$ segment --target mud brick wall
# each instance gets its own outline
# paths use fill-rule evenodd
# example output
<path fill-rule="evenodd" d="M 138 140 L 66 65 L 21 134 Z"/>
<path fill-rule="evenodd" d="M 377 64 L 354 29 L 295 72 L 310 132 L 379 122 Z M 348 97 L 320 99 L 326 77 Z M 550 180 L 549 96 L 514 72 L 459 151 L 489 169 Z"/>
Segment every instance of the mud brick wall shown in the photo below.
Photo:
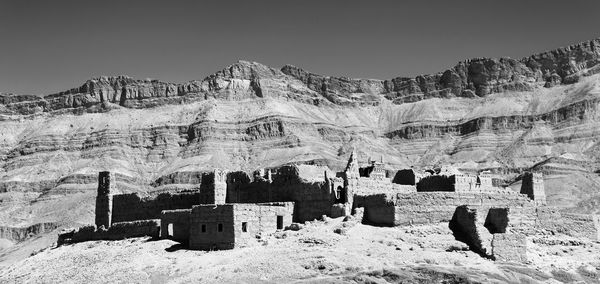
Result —
<path fill-rule="evenodd" d="M 250 242 L 256 240 L 256 234 L 271 233 L 277 231 L 277 216 L 283 216 L 283 227 L 291 225 L 293 217 L 294 204 L 290 202 L 283 203 L 259 204 L 234 204 L 234 223 L 235 247 L 247 245 Z M 247 225 L 246 227 L 247 232 L 243 232 L 242 225 L 245 221 Z"/>
<path fill-rule="evenodd" d="M 399 170 L 396 172 L 392 181 L 394 184 L 407 185 L 416 185 L 418 178 L 413 169 L 402 169 L 404 170 Z"/>
<path fill-rule="evenodd" d="M 160 220 L 142 220 L 144 221 L 124 222 L 113 223 L 110 229 L 98 228 L 93 225 L 85 226 L 80 228 L 73 233 L 70 240 L 64 240 L 67 242 L 71 242 L 73 243 L 94 240 L 118 240 L 128 238 L 149 236 L 154 238 L 158 238 L 160 229 Z"/>
<path fill-rule="evenodd" d="M 151 185 L 154 187 L 171 184 L 202 184 L 203 178 L 207 173 L 206 172 L 192 171 L 180 171 L 173 173 L 160 177 L 154 181 Z"/>
<path fill-rule="evenodd" d="M 243 172 L 234 172 L 227 175 L 227 203 L 254 203 L 277 202 L 295 202 L 294 220 L 298 222 L 302 222 L 317 219 L 324 215 L 328 215 L 331 211 L 331 207 L 335 202 L 335 194 L 330 185 L 324 179 L 324 175 L 326 167 L 320 167 L 304 166 L 300 167 L 294 166 L 286 166 L 272 171 L 272 181 L 261 179 L 251 179 L 250 176 Z"/>
<path fill-rule="evenodd" d="M 477 206 L 482 208 L 501 207 L 520 208 L 533 206 L 530 200 L 523 195 L 511 192 L 501 193 L 461 193 L 439 192 L 404 194 L 398 194 L 396 197 L 395 225 L 404 225 L 414 223 L 426 223 L 445 222 L 450 221 L 453 215 L 455 208 L 461 205 Z"/>
<path fill-rule="evenodd" d="M 484 225 L 484 221 L 488 212 L 487 210 L 481 210 L 464 205 L 457 207 L 449 224 L 449 226 L 457 240 L 464 242 L 469 245 L 470 249 L 482 255 L 492 256 L 492 242 L 493 236 Z"/>
<path fill-rule="evenodd" d="M 190 223 L 191 209 L 179 209 L 175 210 L 163 210 L 161 213 L 161 230 L 160 234 L 162 238 L 172 239 L 181 243 L 188 244 L 190 232 Z M 169 232 L 169 228 L 171 225 L 172 232 Z"/>
<path fill-rule="evenodd" d="M 599 216 L 590 214 L 580 214 L 562 213 L 555 209 L 545 208 L 539 208 L 536 210 L 537 216 L 537 220 L 536 227 L 539 229 L 549 230 L 575 237 L 585 238 L 600 241 L 600 237 Z"/>
<path fill-rule="evenodd" d="M 506 207 L 515 208 L 516 212 L 525 212 L 533 208 L 533 204 L 526 196 L 512 192 L 474 193 L 438 192 L 416 192 L 418 193 L 398 194 L 384 194 L 385 198 L 380 195 L 368 196 L 367 197 L 355 196 L 354 203 L 354 207 L 365 207 L 365 221 L 376 223 L 383 225 L 402 225 L 447 222 L 451 220 L 457 206 L 465 205 L 474 206 L 479 208 Z M 527 218 L 515 216 L 515 219 L 523 218 L 525 223 Z M 534 215 L 534 211 L 528 213 Z"/>
<path fill-rule="evenodd" d="M 189 245 L 190 249 L 204 250 L 219 249 L 232 249 L 235 245 L 235 236 L 233 222 L 233 204 L 226 204 L 217 206 L 213 205 L 199 205 L 192 207 L 190 218 L 190 230 Z M 219 232 L 217 226 L 222 223 L 223 231 Z M 202 224 L 206 227 L 206 232 L 202 232 Z"/>
<path fill-rule="evenodd" d="M 420 180 L 417 184 L 417 191 L 422 192 L 448 191 L 455 191 L 454 184 L 454 176 L 432 175 L 430 176 L 426 176 L 420 179 Z"/>
<path fill-rule="evenodd" d="M 200 193 L 180 193 L 176 194 L 170 193 L 162 193 L 156 196 L 140 197 L 137 193 L 132 194 L 114 195 L 113 198 L 112 221 L 115 222 L 121 222 L 152 219 L 160 219 L 162 210 L 189 209 L 194 205 L 198 205 L 200 202 Z"/>
<path fill-rule="evenodd" d="M 360 177 L 356 186 L 353 190 L 355 195 L 366 195 L 384 193 L 392 193 L 392 184 L 391 180 L 386 178 L 384 179 L 374 179 L 370 178 Z"/>
<path fill-rule="evenodd" d="M 522 234 L 517 234 L 508 233 L 504 234 L 494 234 L 492 241 L 492 253 L 495 260 L 499 261 L 503 261 L 518 262 L 523 263 L 527 261 L 527 243 L 526 236 Z"/>
<path fill-rule="evenodd" d="M 354 203 L 363 205 L 355 207 L 365 207 L 363 220 L 367 223 L 390 226 L 394 224 L 395 210 L 394 201 L 391 195 L 381 194 L 375 194 L 377 195 L 363 196 L 355 196 Z"/>
<path fill-rule="evenodd" d="M 394 192 L 395 194 L 400 193 L 416 193 L 417 191 L 416 186 L 412 185 L 394 184 L 393 183 L 391 189 L 393 194 Z"/>
<path fill-rule="evenodd" d="M 141 220 L 143 221 L 123 222 L 113 223 L 111 227 L 104 233 L 100 233 L 102 239 L 115 240 L 136 237 L 151 236 L 149 237 L 157 238 L 159 237 L 160 227 L 160 220 Z"/>

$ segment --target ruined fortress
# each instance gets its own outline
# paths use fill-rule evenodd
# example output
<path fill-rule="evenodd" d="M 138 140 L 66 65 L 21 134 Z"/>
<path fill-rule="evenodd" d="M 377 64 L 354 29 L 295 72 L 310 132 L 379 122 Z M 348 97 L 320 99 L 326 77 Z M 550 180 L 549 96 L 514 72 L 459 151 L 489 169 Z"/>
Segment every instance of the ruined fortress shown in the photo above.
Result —
<path fill-rule="evenodd" d="M 311 165 L 289 165 L 271 169 L 260 169 L 251 174 L 218 170 L 202 174 L 195 189 L 144 196 L 137 194 L 118 194 L 115 175 L 111 172 L 99 172 L 95 224 L 64 232 L 59 235 L 58 244 L 95 240 L 109 240 L 143 236 L 172 239 L 191 249 L 207 250 L 228 249 L 250 245 L 262 234 L 267 234 L 288 228 L 295 222 L 305 222 L 328 216 L 332 218 L 351 215 L 358 211 L 364 211 L 362 223 L 380 226 L 395 226 L 447 222 L 457 239 L 466 243 L 475 251 L 486 257 L 499 260 L 526 261 L 526 239 L 528 234 L 542 230 L 595 240 L 600 240 L 598 215 L 565 214 L 547 207 L 542 174 L 527 172 L 523 174 L 520 192 L 494 186 L 492 173 L 482 172 L 476 175 L 464 174 L 454 171 L 430 171 L 420 172 L 413 169 L 390 171 L 383 161 L 369 161 L 361 168 L 357 154 L 353 151 L 343 172 L 334 172 L 327 167 Z"/>

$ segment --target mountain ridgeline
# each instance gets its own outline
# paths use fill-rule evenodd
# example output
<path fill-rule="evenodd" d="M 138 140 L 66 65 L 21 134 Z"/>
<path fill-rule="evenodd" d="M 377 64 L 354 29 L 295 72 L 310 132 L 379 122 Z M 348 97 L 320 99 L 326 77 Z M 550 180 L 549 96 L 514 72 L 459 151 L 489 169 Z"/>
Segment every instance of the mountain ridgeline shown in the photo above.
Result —
<path fill-rule="evenodd" d="M 518 190 L 519 174 L 532 168 L 545 174 L 549 204 L 573 211 L 599 212 L 600 208 L 599 178 L 600 140 L 600 38 L 519 59 L 471 59 L 436 74 L 380 80 L 321 76 L 287 64 L 279 70 L 254 62 L 240 61 L 202 80 L 177 84 L 151 80 L 139 80 L 124 76 L 93 78 L 77 88 L 46 96 L 0 94 L 0 226 L 21 226 L 49 222 L 89 223 L 93 216 L 86 208 L 93 208 L 98 171 L 110 170 L 116 173 L 120 191 L 124 193 L 196 189 L 200 173 L 216 168 L 249 171 L 295 163 L 319 164 L 340 171 L 352 149 L 357 149 L 359 163 L 383 156 L 390 176 L 396 170 L 409 167 L 424 169 L 452 165 L 465 172 L 490 170 L 498 180 Z"/>
<path fill-rule="evenodd" d="M 397 104 L 422 100 L 430 98 L 445 98 L 458 97 L 475 98 L 507 91 L 531 91 L 540 85 L 548 88 L 562 84 L 574 84 L 582 77 L 600 73 L 600 38 L 589 41 L 519 59 L 503 58 L 498 59 L 484 58 L 477 58 L 461 62 L 452 68 L 435 74 L 420 75 L 413 78 L 399 77 L 388 80 L 354 79 L 343 77 L 332 77 L 317 75 L 291 65 L 287 65 L 278 70 L 253 62 L 240 61 L 200 81 L 194 81 L 178 84 L 162 82 L 157 80 L 137 80 L 126 76 L 100 77 L 88 80 L 82 86 L 58 93 L 44 96 L 4 94 L 0 94 L 1 114 L 28 114 L 66 109 L 91 108 L 103 103 L 111 103 L 134 108 L 146 107 L 212 97 L 222 99 L 238 99 L 247 97 L 228 96 L 218 91 L 236 87 L 235 80 L 243 80 L 250 88 L 252 96 L 278 95 L 264 90 L 263 80 L 287 81 L 298 80 L 309 89 L 315 92 L 311 101 L 317 103 L 323 100 L 339 105 L 352 104 L 377 104 L 381 96 Z M 299 90 L 289 89 L 287 91 L 305 99 Z"/>

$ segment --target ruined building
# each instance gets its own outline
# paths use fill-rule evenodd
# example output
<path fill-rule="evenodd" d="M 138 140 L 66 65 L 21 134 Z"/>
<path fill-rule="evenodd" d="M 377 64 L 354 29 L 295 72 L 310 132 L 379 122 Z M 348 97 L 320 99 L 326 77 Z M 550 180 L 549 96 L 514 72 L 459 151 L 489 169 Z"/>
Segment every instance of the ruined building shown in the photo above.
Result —
<path fill-rule="evenodd" d="M 521 193 L 527 195 L 531 199 L 538 205 L 547 205 L 543 178 L 541 173 L 535 173 L 525 172 L 522 178 L 522 182 Z"/>
<path fill-rule="evenodd" d="M 569 234 L 598 239 L 598 217 L 563 214 L 545 207 L 546 203 L 542 175 L 537 173 L 524 173 L 521 192 L 494 187 L 490 172 L 482 172 L 477 175 L 463 174 L 457 171 L 423 172 L 407 169 L 390 174 L 382 159 L 378 162 L 370 160 L 361 168 L 357 153 L 353 150 L 343 172 L 333 172 L 328 167 L 308 165 L 293 165 L 257 170 L 250 175 L 242 171 L 231 172 L 216 170 L 199 175 L 196 180 L 196 189 L 142 196 L 138 194 L 114 194 L 117 190 L 115 175 L 109 172 L 99 172 L 95 226 L 87 226 L 61 235 L 58 243 L 64 243 L 97 239 L 115 239 L 144 235 L 167 238 L 183 243 L 191 249 L 227 249 L 254 244 L 257 236 L 284 229 L 294 222 L 302 222 L 320 218 L 324 215 L 335 217 L 350 215 L 358 207 L 364 208 L 363 223 L 385 226 L 400 226 L 415 224 L 449 222 L 458 239 L 462 239 L 483 255 L 500 259 L 522 260 L 527 256 L 507 257 L 505 244 L 523 245 L 523 235 L 530 230 L 556 229 Z M 570 222 L 556 221 L 565 219 Z"/>

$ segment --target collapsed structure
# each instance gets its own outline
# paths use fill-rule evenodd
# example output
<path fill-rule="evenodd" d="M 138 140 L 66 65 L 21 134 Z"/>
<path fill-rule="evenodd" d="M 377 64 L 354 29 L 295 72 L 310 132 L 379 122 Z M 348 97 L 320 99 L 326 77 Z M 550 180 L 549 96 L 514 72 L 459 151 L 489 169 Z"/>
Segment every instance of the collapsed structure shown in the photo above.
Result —
<path fill-rule="evenodd" d="M 244 172 L 229 172 L 216 169 L 197 178 L 197 189 L 142 197 L 138 194 L 116 194 L 115 174 L 108 172 L 99 172 L 95 224 L 59 235 L 59 244 L 96 239 L 116 239 L 143 235 L 173 239 L 186 245 L 191 249 L 228 249 L 253 244 L 258 236 L 285 229 L 294 222 L 303 222 L 327 216 L 337 217 L 350 215 L 358 207 L 364 208 L 363 223 L 387 226 L 448 222 L 457 239 L 464 241 L 482 255 L 501 260 L 524 261 L 527 256 L 511 254 L 511 246 L 522 248 L 526 244 L 524 235 L 530 230 L 552 230 L 598 240 L 598 217 L 562 214 L 546 207 L 546 198 L 541 173 L 526 173 L 522 175 L 522 187 L 520 192 L 494 186 L 491 173 L 483 171 L 477 175 L 468 175 L 454 171 L 426 172 L 420 173 L 412 169 L 388 171 L 383 161 L 369 161 L 366 166 L 360 167 L 357 154 L 353 151 L 343 172 L 333 172 L 328 167 L 309 165 L 291 165 L 273 169 L 256 170 L 251 176 Z"/>

